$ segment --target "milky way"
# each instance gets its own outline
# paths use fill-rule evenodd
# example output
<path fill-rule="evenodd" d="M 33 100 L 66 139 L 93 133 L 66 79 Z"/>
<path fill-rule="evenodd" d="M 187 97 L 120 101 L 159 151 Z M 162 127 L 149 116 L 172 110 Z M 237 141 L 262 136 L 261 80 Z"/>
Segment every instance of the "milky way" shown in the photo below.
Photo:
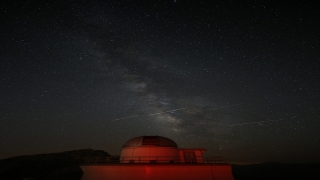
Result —
<path fill-rule="evenodd" d="M 84 2 L 64 1 L 56 1 L 51 3 L 28 1 L 20 3 L 12 1 L 4 3 L 1 7 L 1 46 L 0 50 L 1 68 L 1 121 L 0 158 L 20 155 L 53 152 L 87 148 L 101 149 L 113 154 L 119 154 L 122 144 L 128 139 L 143 135 L 160 135 L 173 139 L 181 148 L 207 148 L 206 155 L 222 155 L 230 162 L 264 162 L 268 161 L 291 162 L 302 162 L 319 161 L 320 119 L 319 82 L 320 56 L 318 11 L 316 3 L 272 2 L 268 1 L 250 2 L 241 2 L 229 1 L 223 2 L 147 1 L 134 3 L 130 1 L 97 1 Z"/>

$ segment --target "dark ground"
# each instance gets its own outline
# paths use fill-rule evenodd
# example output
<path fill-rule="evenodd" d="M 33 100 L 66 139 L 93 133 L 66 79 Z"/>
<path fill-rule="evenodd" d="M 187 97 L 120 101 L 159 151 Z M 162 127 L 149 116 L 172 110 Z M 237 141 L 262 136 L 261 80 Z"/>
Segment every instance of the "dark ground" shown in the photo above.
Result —
<path fill-rule="evenodd" d="M 100 150 L 85 149 L 79 150 L 57 153 L 22 156 L 14 157 L 0 160 L 0 180 L 15 180 L 30 179 L 60 180 L 64 179 L 71 180 L 77 180 L 81 179 L 82 173 L 80 166 L 87 158 L 100 157 L 109 157 L 110 155 L 106 152 Z M 310 163 L 284 164 L 273 162 L 268 162 L 268 163 L 245 165 L 232 165 L 232 169 L 235 180 L 265 180 L 270 179 L 275 180 L 296 179 L 307 180 L 320 179 L 320 162 Z"/>
<path fill-rule="evenodd" d="M 289 164 L 285 164 L 273 162 L 269 162 L 267 163 L 247 165 L 232 165 L 233 176 L 237 180 L 283 180 L 288 179 L 293 180 L 307 180 L 320 179 L 320 162 L 312 163 L 305 163 Z"/>

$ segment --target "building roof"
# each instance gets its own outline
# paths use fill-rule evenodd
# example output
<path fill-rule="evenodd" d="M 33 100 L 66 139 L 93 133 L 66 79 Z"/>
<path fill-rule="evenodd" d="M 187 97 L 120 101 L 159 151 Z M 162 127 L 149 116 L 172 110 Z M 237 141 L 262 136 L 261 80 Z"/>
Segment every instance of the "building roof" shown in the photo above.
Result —
<path fill-rule="evenodd" d="M 130 147 L 137 147 L 150 146 L 154 146 L 171 147 L 177 147 L 177 144 L 172 140 L 168 138 L 160 136 L 140 136 L 131 139 L 124 143 L 123 148 Z"/>

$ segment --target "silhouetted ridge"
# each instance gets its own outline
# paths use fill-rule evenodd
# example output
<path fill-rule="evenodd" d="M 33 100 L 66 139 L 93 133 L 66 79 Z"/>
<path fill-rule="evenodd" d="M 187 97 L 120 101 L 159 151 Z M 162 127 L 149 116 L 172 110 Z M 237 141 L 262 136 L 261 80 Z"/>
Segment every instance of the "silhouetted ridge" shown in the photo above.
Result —
<path fill-rule="evenodd" d="M 108 153 L 101 150 L 85 149 L 80 150 L 66 151 L 65 152 L 44 154 L 33 155 L 19 156 L 0 160 L 0 179 L 3 180 L 7 179 L 13 180 L 15 179 L 20 180 L 25 178 L 44 179 L 81 179 L 82 173 L 79 165 L 84 162 L 85 159 L 95 157 L 106 157 L 110 156 Z"/>

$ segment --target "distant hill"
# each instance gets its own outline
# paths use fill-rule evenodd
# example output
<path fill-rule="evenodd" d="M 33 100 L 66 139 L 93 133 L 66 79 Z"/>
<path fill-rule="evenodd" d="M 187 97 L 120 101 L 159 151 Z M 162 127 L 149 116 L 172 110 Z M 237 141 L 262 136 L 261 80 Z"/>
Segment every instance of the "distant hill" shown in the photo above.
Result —
<path fill-rule="evenodd" d="M 77 180 L 81 179 L 82 173 L 79 165 L 84 162 L 86 158 L 101 157 L 106 157 L 110 156 L 108 153 L 101 150 L 83 149 L 79 150 L 69 151 L 57 153 L 44 154 L 21 156 L 13 157 L 5 159 L 0 160 L 0 180 L 12 180 L 33 179 L 40 180 L 44 179 L 51 180 L 60 179 Z"/>
<path fill-rule="evenodd" d="M 273 162 L 267 162 L 267 163 L 247 165 L 232 165 L 232 172 L 235 179 L 236 180 L 292 180 L 309 180 L 320 179 L 320 162 L 312 163 L 305 163 L 289 164 Z"/>

